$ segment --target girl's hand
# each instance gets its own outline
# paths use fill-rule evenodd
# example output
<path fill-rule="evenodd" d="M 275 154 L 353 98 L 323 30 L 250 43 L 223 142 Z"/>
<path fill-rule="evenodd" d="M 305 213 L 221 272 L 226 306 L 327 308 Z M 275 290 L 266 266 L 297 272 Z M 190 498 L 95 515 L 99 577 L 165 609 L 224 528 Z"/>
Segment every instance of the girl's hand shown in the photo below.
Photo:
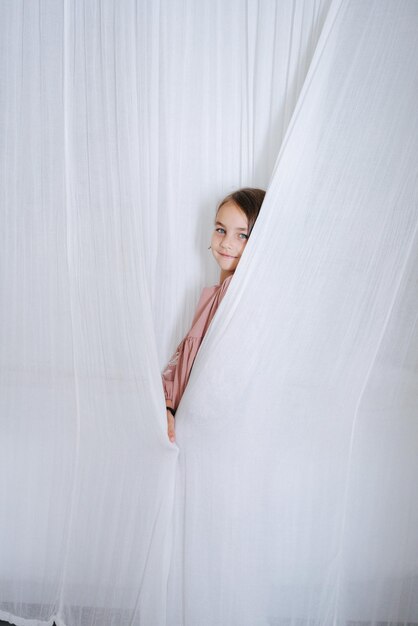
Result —
<path fill-rule="evenodd" d="M 166 413 L 167 413 L 168 435 L 170 441 L 173 442 L 175 441 L 175 419 L 171 412 L 167 410 Z"/>

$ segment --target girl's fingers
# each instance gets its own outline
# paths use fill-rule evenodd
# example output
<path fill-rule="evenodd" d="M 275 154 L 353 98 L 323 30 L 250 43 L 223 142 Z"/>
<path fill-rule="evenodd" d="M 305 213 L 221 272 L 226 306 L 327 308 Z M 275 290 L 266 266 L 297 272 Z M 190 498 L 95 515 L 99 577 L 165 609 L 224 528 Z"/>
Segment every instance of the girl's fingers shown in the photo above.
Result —
<path fill-rule="evenodd" d="M 168 436 L 170 441 L 173 442 L 175 439 L 175 428 L 174 426 L 175 422 L 174 418 L 170 412 L 167 412 L 168 430 Z"/>

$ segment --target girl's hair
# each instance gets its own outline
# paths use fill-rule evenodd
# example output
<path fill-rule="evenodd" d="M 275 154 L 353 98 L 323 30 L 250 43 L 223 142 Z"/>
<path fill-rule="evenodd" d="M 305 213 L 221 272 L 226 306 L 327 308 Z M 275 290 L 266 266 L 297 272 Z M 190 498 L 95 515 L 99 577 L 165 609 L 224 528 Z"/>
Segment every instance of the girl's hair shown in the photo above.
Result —
<path fill-rule="evenodd" d="M 225 204 L 232 201 L 243 211 L 247 218 L 249 230 L 248 234 L 249 236 L 257 218 L 266 193 L 264 190 L 256 188 L 242 188 L 230 194 L 223 199 L 218 206 L 217 211 Z"/>

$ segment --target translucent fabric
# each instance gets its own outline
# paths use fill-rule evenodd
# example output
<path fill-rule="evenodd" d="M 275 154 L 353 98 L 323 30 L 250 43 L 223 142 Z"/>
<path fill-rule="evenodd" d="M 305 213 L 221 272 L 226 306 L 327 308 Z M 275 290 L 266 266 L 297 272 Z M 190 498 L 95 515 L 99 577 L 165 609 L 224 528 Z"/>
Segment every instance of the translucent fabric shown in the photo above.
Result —
<path fill-rule="evenodd" d="M 368 2 L 258 1 L 44 1 L 3 0 L 0 6 L 1 247 L 0 400 L 0 617 L 20 625 L 97 626 L 338 626 L 418 623 L 418 414 L 417 257 L 418 187 L 416 168 L 418 149 L 418 5 L 415 0 Z M 168 443 L 160 370 L 189 326 L 201 286 L 217 282 L 217 270 L 207 251 L 216 200 L 240 185 L 269 186 L 266 200 L 243 257 L 200 350 L 176 417 L 176 445 Z"/>

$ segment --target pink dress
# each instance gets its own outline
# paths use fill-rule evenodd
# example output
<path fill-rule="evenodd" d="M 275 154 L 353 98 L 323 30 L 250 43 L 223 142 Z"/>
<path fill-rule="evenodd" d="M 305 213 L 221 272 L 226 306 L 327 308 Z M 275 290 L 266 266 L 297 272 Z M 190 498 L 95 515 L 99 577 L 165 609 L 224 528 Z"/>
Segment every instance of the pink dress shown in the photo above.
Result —
<path fill-rule="evenodd" d="M 203 339 L 210 324 L 226 292 L 232 276 L 223 280 L 222 284 L 204 288 L 201 294 L 191 328 L 185 337 L 178 346 L 176 350 L 162 374 L 162 379 L 165 397 L 167 401 L 171 401 L 173 408 L 177 409 L 187 384 L 194 361 Z"/>

